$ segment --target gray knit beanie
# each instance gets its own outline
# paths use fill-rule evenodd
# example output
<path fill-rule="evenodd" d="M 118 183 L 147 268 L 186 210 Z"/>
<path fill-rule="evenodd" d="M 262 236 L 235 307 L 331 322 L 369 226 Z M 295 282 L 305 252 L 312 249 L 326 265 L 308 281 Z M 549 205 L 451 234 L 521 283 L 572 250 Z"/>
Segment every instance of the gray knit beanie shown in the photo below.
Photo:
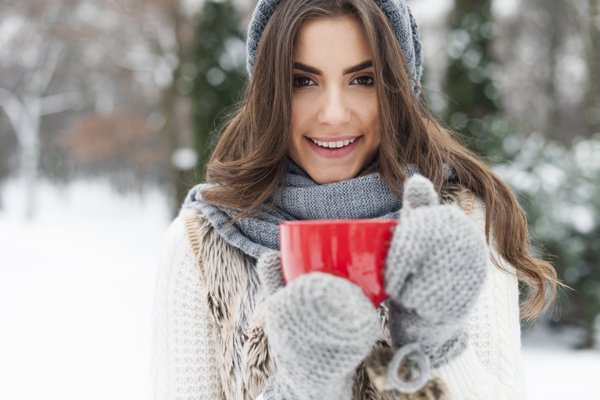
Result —
<path fill-rule="evenodd" d="M 411 73 L 415 80 L 412 85 L 415 93 L 419 93 L 418 85 L 422 75 L 423 54 L 418 27 L 413 17 L 407 4 L 402 0 L 371 0 L 376 3 L 391 23 L 392 26 L 404 54 Z M 248 29 L 247 48 L 247 71 L 251 77 L 253 69 L 255 64 L 255 60 L 258 47 L 262 34 L 270 18 L 281 1 L 282 0 L 259 0 L 254 12 Z"/>

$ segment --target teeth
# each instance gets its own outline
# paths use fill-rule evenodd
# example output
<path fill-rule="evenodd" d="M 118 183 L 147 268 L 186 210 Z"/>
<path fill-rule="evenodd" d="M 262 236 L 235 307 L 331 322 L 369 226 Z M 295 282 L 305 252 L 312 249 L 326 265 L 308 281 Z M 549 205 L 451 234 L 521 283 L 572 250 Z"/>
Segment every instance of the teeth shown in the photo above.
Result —
<path fill-rule="evenodd" d="M 341 141 L 331 142 L 323 142 L 312 139 L 313 143 L 317 144 L 319 146 L 327 148 L 340 148 L 348 145 L 354 142 L 357 138 L 352 138 L 354 139 Z"/>

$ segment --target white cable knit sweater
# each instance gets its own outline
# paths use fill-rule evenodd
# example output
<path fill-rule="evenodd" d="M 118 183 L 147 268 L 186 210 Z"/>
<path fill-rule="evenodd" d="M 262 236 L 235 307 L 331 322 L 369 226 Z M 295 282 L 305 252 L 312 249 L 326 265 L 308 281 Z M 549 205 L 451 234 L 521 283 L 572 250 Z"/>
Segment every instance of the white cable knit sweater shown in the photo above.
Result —
<path fill-rule="evenodd" d="M 154 353 L 153 358 L 154 400 L 206 400 L 219 398 L 220 375 L 215 367 L 216 360 L 215 349 L 212 337 L 212 321 L 204 301 L 205 289 L 182 220 L 178 217 L 172 224 L 166 235 L 163 245 L 157 282 L 154 312 Z M 518 288 L 517 278 L 497 268 L 490 261 L 486 284 L 470 320 L 470 343 L 465 352 L 451 363 L 433 371 L 433 375 L 442 378 L 448 387 L 453 400 L 518 400 L 526 398 L 523 368 L 521 363 Z M 485 223 L 485 204 L 477 198 L 471 215 L 483 234 Z M 514 272 L 514 268 L 504 262 L 505 269 Z"/>

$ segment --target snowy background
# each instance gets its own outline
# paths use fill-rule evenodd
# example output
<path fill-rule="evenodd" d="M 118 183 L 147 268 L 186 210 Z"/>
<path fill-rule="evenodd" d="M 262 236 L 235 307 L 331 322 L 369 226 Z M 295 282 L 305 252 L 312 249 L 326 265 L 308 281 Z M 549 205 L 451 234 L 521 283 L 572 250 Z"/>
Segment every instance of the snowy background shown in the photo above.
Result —
<path fill-rule="evenodd" d="M 22 208 L 23 204 L 18 185 L 10 181 L 6 186 L 5 211 L 0 214 L 0 377 L 0 399 L 11 400 L 54 399 L 90 400 L 151 399 L 151 313 L 154 283 L 162 237 L 169 225 L 169 211 L 165 197 L 161 193 L 149 191 L 144 197 L 118 195 L 104 182 L 77 182 L 61 189 L 42 183 L 36 194 L 40 206 L 38 218 L 33 222 L 24 222 Z"/>
<path fill-rule="evenodd" d="M 149 189 L 144 195 L 119 195 L 104 181 L 74 182 L 63 188 L 41 182 L 36 194 L 40 212 L 34 223 L 23 219 L 22 191 L 17 181 L 9 181 L 5 188 L 5 209 L 0 212 L 0 378 L 0 399 L 13 400 L 53 399 L 68 400 L 144 400 L 152 397 L 151 367 L 151 317 L 155 279 L 162 237 L 170 222 L 170 212 L 166 195 Z M 600 394 L 600 352 L 591 350 L 579 351 L 569 349 L 576 340 L 577 331 L 558 335 L 540 327 L 535 327 L 524 334 L 523 354 L 530 400 L 572 399 L 597 400 Z"/>
<path fill-rule="evenodd" d="M 244 44 L 239 35 L 248 22 L 256 0 L 124 0 L 104 2 L 93 0 L 19 0 L 0 3 L 0 400 L 60 399 L 65 400 L 134 400 L 151 398 L 152 313 L 153 293 L 162 238 L 185 192 L 198 180 L 196 168 L 206 155 L 207 115 L 216 115 L 238 90 L 232 87 L 245 63 Z M 529 217 L 534 238 L 546 248 L 562 280 L 577 291 L 564 291 L 552 312 L 533 327 L 523 329 L 523 356 L 530 400 L 600 399 L 600 84 L 600 4 L 595 0 L 407 0 L 420 26 L 426 61 L 426 88 L 433 111 L 441 115 L 457 100 L 467 108 L 446 117 L 451 126 L 465 134 L 480 132 L 480 151 L 498 162 L 494 170 L 515 190 Z M 473 82 L 494 89 L 484 94 L 496 102 L 497 109 L 480 116 L 480 99 L 472 103 L 452 92 L 447 99 L 446 73 L 462 65 Z M 232 28 L 223 38 L 214 35 L 225 26 Z M 240 26 L 230 7 L 234 4 L 241 18 Z M 495 36 L 493 44 L 481 42 L 481 37 Z M 485 57 L 483 46 L 489 46 L 493 59 Z M 491 7 L 489 18 L 480 3 Z"/>

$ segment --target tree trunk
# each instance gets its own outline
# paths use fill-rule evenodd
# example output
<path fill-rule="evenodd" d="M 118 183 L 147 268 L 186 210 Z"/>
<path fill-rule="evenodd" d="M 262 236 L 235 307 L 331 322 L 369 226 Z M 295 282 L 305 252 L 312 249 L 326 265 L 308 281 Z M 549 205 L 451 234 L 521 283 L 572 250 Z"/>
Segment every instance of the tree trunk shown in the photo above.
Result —
<path fill-rule="evenodd" d="M 600 92 L 600 85 L 597 78 L 600 68 L 598 60 L 599 56 L 599 37 L 597 25 L 598 9 L 598 0 L 589 0 L 589 23 L 587 29 L 589 33 L 587 50 L 585 54 L 587 70 L 587 84 L 585 88 L 584 107 L 589 125 L 589 135 L 595 133 L 600 125 L 600 113 L 598 101 L 598 96 Z"/>
<path fill-rule="evenodd" d="M 180 99 L 182 95 L 177 90 L 177 83 L 181 75 L 181 67 L 187 63 L 191 58 L 194 44 L 193 34 L 191 38 L 186 35 L 190 28 L 189 26 L 192 22 L 189 17 L 182 15 L 178 8 L 176 3 L 170 6 L 170 15 L 172 19 L 176 34 L 178 46 L 178 65 L 173 72 L 173 80 L 171 85 L 164 93 L 162 104 L 163 111 L 166 117 L 166 121 L 161 131 L 166 144 L 166 150 L 168 174 L 169 180 L 174 191 L 174 195 L 171 206 L 173 216 L 177 215 L 188 191 L 193 184 L 193 180 L 189 171 L 184 171 L 179 169 L 172 163 L 171 158 L 173 154 L 182 145 L 181 141 L 182 127 L 185 123 L 177 119 L 180 114 L 177 109 L 181 104 Z M 187 117 L 191 122 L 191 115 Z"/>

